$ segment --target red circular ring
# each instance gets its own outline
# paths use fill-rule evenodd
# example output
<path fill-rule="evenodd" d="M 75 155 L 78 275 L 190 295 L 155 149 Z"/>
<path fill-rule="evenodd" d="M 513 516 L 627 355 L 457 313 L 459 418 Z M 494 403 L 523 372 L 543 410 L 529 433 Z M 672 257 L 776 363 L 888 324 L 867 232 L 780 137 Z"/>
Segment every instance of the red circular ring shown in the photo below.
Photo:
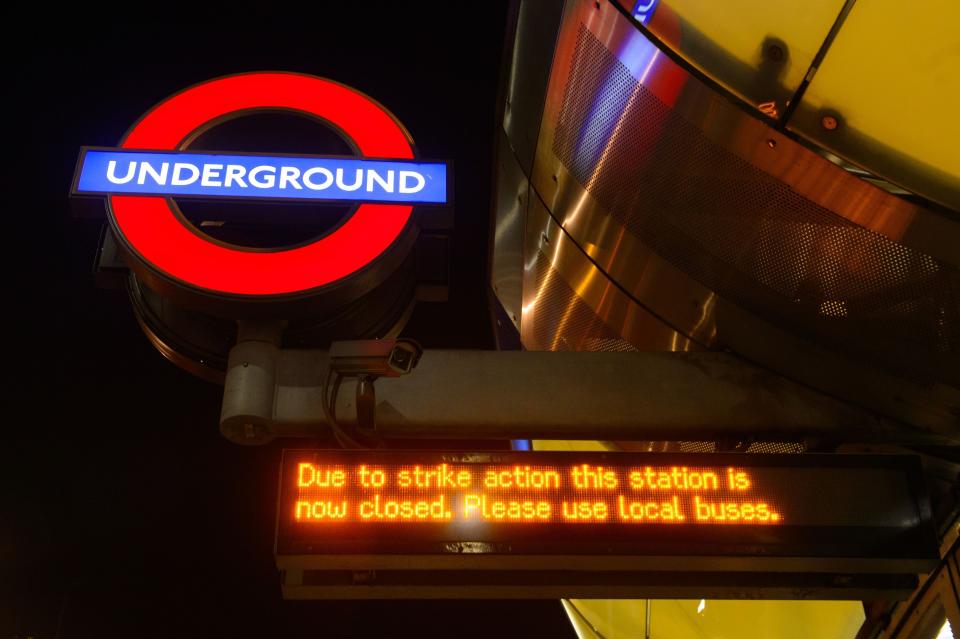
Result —
<path fill-rule="evenodd" d="M 363 203 L 335 232 L 304 246 L 281 251 L 253 252 L 208 241 L 182 224 L 163 196 L 108 196 L 108 207 L 116 228 L 140 259 L 166 275 L 194 287 L 217 293 L 256 296 L 293 294 L 321 287 L 353 274 L 375 260 L 396 240 L 412 215 L 411 205 Z M 326 119 L 345 133 L 364 157 L 410 159 L 415 155 L 407 133 L 382 106 L 363 94 L 332 81 L 317 77 L 291 73 L 250 73 L 211 80 L 174 95 L 151 110 L 128 132 L 121 144 L 122 149 L 174 150 L 192 133 L 209 122 L 234 112 L 255 109 L 290 109 Z"/>

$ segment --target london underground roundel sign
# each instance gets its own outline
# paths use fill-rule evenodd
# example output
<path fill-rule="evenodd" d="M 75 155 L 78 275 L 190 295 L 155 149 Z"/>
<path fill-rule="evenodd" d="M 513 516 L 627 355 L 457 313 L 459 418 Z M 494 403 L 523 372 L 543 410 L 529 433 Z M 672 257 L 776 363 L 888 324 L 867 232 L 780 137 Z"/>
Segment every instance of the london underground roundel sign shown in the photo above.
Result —
<path fill-rule="evenodd" d="M 360 92 L 327 79 L 294 73 L 265 72 L 228 76 L 196 85 L 161 102 L 138 121 L 115 149 L 83 148 L 73 185 L 73 195 L 106 195 L 112 227 L 129 251 L 156 271 L 180 284 L 217 295 L 245 297 L 290 296 L 318 289 L 352 276 L 377 260 L 401 235 L 411 218 L 414 204 L 441 204 L 447 201 L 449 171 L 446 163 L 417 161 L 409 134 L 386 109 Z M 359 203 L 351 215 L 329 234 L 299 247 L 276 250 L 253 249 L 222 243 L 195 230 L 178 211 L 172 197 L 276 200 L 281 201 L 343 201 Z M 185 147 L 203 131 L 219 122 L 258 110 L 287 111 L 316 117 L 334 126 L 359 153 L 359 157 L 261 155 L 187 151 Z"/>

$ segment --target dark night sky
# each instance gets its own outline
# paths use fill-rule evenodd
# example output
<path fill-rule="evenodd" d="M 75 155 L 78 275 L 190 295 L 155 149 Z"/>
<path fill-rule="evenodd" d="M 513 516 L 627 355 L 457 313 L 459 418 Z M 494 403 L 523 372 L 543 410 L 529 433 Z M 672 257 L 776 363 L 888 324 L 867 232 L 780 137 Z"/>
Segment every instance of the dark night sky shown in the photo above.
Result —
<path fill-rule="evenodd" d="M 217 431 L 221 388 L 194 378 L 165 361 L 140 333 L 123 293 L 94 288 L 91 269 L 100 230 L 97 222 L 71 219 L 66 192 L 80 145 L 114 146 L 131 123 L 157 101 L 193 83 L 228 73 L 269 69 L 298 71 L 329 77 L 362 90 L 389 107 L 414 135 L 422 156 L 456 161 L 456 234 L 451 303 L 419 307 L 407 332 L 428 347 L 492 348 L 484 287 L 494 120 L 506 10 L 503 2 L 473 2 L 438 23 L 435 5 L 344 3 L 336 14 L 260 13 L 228 25 L 214 9 L 179 25 L 154 14 L 114 24 L 102 17 L 57 15 L 58 26 L 44 25 L 38 16 L 6 24 L 29 42 L 10 61 L 16 116 L 7 120 L 7 140 L 26 152 L 28 170 L 17 176 L 17 193 L 7 209 L 8 314 L 16 328 L 7 334 L 7 360 L 18 373 L 7 385 L 9 403 L 0 477 L 13 494 L 2 499 L 0 522 L 0 637 L 102 637 L 573 636 L 559 602 L 286 602 L 281 599 L 272 553 L 277 465 L 282 443 L 248 449 L 230 444 Z"/>

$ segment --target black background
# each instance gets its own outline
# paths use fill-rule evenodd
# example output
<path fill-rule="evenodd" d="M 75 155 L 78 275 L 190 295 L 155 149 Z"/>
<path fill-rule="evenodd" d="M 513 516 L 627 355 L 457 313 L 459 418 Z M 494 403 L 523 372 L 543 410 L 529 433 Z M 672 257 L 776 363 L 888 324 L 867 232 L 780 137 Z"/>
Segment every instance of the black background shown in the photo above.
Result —
<path fill-rule="evenodd" d="M 142 336 L 123 292 L 95 289 L 91 271 L 101 225 L 95 221 L 71 219 L 67 192 L 80 145 L 114 146 L 129 126 L 157 101 L 195 82 L 246 70 L 291 70 L 329 77 L 365 92 L 390 108 L 415 136 L 421 155 L 456 162 L 456 239 L 449 304 L 418 307 L 406 333 L 429 347 L 493 348 L 485 290 L 491 159 L 507 3 L 488 1 L 460 4 L 322 3 L 323 14 L 288 5 L 199 9 L 180 22 L 170 19 L 165 4 L 150 4 L 150 14 L 131 16 L 130 4 L 108 15 L 66 15 L 51 6 L 36 6 L 32 14 L 6 21 L 7 36 L 19 48 L 6 54 L 8 85 L 5 143 L 17 153 L 18 172 L 7 174 L 4 247 L 7 260 L 5 358 L 8 367 L 1 481 L 5 488 L 0 519 L 0 637 L 377 636 L 574 636 L 558 601 L 283 602 L 272 554 L 276 480 L 281 444 L 247 448 L 230 444 L 217 432 L 221 388 L 194 378 L 165 361 Z"/>

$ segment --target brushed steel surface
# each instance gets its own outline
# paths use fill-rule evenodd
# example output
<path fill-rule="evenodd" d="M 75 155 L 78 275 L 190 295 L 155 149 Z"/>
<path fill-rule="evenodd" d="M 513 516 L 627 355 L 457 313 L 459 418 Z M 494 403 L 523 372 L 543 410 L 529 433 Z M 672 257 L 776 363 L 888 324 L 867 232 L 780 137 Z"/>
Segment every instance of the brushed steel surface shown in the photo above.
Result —
<path fill-rule="evenodd" d="M 519 4 L 506 88 L 506 102 L 504 106 L 503 128 L 506 132 L 509 143 L 525 172 L 528 176 L 532 169 L 545 93 L 549 77 L 554 48 L 564 3 L 559 0 L 521 0 Z"/>
<path fill-rule="evenodd" d="M 545 109 L 532 184 L 551 213 L 595 264 L 639 303 L 688 338 L 709 347 L 733 347 L 718 328 L 716 308 L 722 298 L 861 363 L 925 385 L 960 380 L 957 351 L 960 346 L 960 254 L 947 248 L 953 223 L 864 182 L 737 109 L 656 49 L 626 18 L 609 5 L 571 0 L 566 8 Z"/>
<path fill-rule="evenodd" d="M 684 351 L 703 350 L 703 346 L 686 337 L 632 299 L 592 262 L 555 222 L 540 199 L 534 196 L 530 202 L 524 246 L 523 316 L 521 327 L 521 337 L 526 348 L 532 350 L 580 350 L 614 351 L 647 350 Z"/>
<path fill-rule="evenodd" d="M 572 240 L 599 268 L 637 300 L 684 335 L 708 347 L 716 346 L 716 328 L 713 310 L 717 300 L 717 294 L 692 278 L 653 251 L 644 243 L 611 218 L 608 212 L 580 187 L 559 161 L 552 170 L 558 178 L 557 191 L 549 207 L 563 224 L 563 228 Z"/>
<path fill-rule="evenodd" d="M 492 236 L 491 271 L 491 285 L 495 295 L 515 327 L 519 330 L 521 317 L 523 266 L 523 238 L 528 198 L 529 182 L 507 142 L 505 133 L 501 132 L 498 138 L 496 164 L 497 171 L 496 194 L 496 206 Z"/>
<path fill-rule="evenodd" d="M 839 216 L 890 239 L 955 266 L 960 265 L 960 254 L 954 249 L 960 241 L 960 222 L 886 192 L 851 174 L 736 107 L 725 97 L 712 90 L 665 55 L 614 7 L 605 2 L 597 9 L 594 2 L 569 0 L 566 7 L 546 98 L 533 178 L 533 184 L 554 212 L 554 201 L 571 196 L 563 192 L 568 187 L 552 180 L 560 164 L 553 152 L 556 121 L 562 107 L 565 89 L 570 78 L 579 29 L 582 25 L 622 62 L 644 89 L 669 107 L 669 113 L 694 126 L 706 139 L 759 170 L 787 184 L 792 191 Z M 661 114 L 650 114 L 651 118 L 667 118 Z M 610 170 L 601 164 L 596 171 Z"/>
<path fill-rule="evenodd" d="M 803 383 L 938 436 L 955 438 L 960 426 L 960 391 L 953 380 L 958 372 L 955 338 L 960 307 L 957 270 L 960 254 L 953 250 L 960 225 L 864 182 L 734 107 L 653 47 L 627 19 L 605 3 L 567 1 L 540 132 L 524 253 L 524 343 L 528 348 L 617 350 L 627 346 L 641 349 L 724 348 Z M 653 189 L 630 188 L 638 167 L 659 176 L 654 159 L 686 162 L 667 146 L 682 141 L 677 128 L 687 136 L 685 152 L 694 158 L 721 158 L 725 164 L 717 167 L 738 198 L 773 198 L 761 211 L 720 210 L 742 241 L 734 256 L 704 264 L 702 256 L 715 248 L 707 242 L 687 247 L 698 263 L 685 262 L 684 251 L 663 254 L 646 240 L 660 240 L 656 233 L 639 237 L 624 221 L 624 208 L 643 199 L 675 207 L 683 181 L 652 181 Z M 584 30 L 629 71 L 630 99 L 618 106 L 598 95 L 591 105 L 598 112 L 614 110 L 604 147 L 594 149 L 597 160 L 585 180 L 581 165 L 579 177 L 557 156 L 564 144 L 588 145 L 592 123 L 559 134 L 557 129 L 571 103 L 567 94 L 588 85 L 574 64 L 592 64 L 587 73 L 617 81 L 615 65 L 575 53 L 585 42 Z M 674 208 L 663 223 L 696 230 L 730 195 L 721 190 L 695 207 Z M 636 111 L 652 95 L 662 106 L 643 115 L 644 134 L 634 162 L 614 158 L 615 147 L 637 126 Z M 757 289 L 776 285 L 799 295 L 781 300 L 780 315 L 741 301 L 752 296 L 746 271 Z M 583 341 L 584 324 L 582 304 L 602 323 L 600 340 Z M 549 314 L 540 307 L 545 289 L 560 282 L 567 290 Z M 690 177 L 701 187 L 713 178 L 708 164 Z M 826 286 L 823 290 L 803 291 L 810 277 Z M 733 298 L 718 293 L 739 277 Z M 872 322 L 872 304 L 886 315 L 883 322 Z M 848 303 L 860 322 L 845 325 Z M 806 326 L 797 318 L 813 316 L 814 323 Z"/>
<path fill-rule="evenodd" d="M 725 346 L 746 360 L 781 373 L 787 377 L 858 406 L 915 427 L 931 435 L 955 440 L 960 439 L 960 389 L 940 382 L 927 386 L 887 374 L 863 362 L 844 357 L 805 338 L 783 330 L 722 299 L 716 305 L 717 324 Z M 860 441 L 852 432 L 846 441 Z"/>
<path fill-rule="evenodd" d="M 947 443 L 960 439 L 954 431 L 952 438 L 892 421 L 798 384 L 723 352 L 590 352 L 426 350 L 413 374 L 397 377 L 376 380 L 376 432 L 388 439 L 503 439 L 526 438 L 702 442 L 721 440 L 783 442 L 822 438 L 835 441 L 922 443 Z M 314 437 L 329 428 L 322 409 L 323 385 L 328 359 L 326 351 L 282 349 L 275 367 L 275 388 L 252 388 L 250 394 L 273 398 L 272 416 L 266 423 L 276 437 Z M 357 426 L 355 380 L 341 385 L 333 412 L 342 427 Z M 224 405 L 222 415 L 236 415 L 243 409 Z M 247 405 L 242 391 L 225 398 Z M 706 449 L 680 445 L 680 450 L 695 452 Z M 232 363 L 246 361 L 231 356 Z"/>
<path fill-rule="evenodd" d="M 816 57 L 803 66 L 807 86 L 781 82 L 782 63 L 791 61 L 795 48 L 771 32 L 760 47 L 770 44 L 786 50 L 787 58 L 777 63 L 765 56 L 759 68 L 730 53 L 730 31 L 721 43 L 706 36 L 682 15 L 672 14 L 665 20 L 634 26 L 660 47 L 720 88 L 725 98 L 762 119 L 761 113 L 774 119 L 809 146 L 842 165 L 859 165 L 894 192 L 902 187 L 953 210 L 929 221 L 933 228 L 923 229 L 927 239 L 948 250 L 956 241 L 960 196 L 955 162 L 951 162 L 953 124 L 942 116 L 944 104 L 949 104 L 957 86 L 944 81 L 956 44 L 944 38 L 944 31 L 929 35 L 930 19 L 949 25 L 951 10 L 925 6 L 925 11 L 914 12 L 901 23 L 888 21 L 890 5 L 846 1 L 828 12 L 836 21 Z M 953 243 L 939 242 L 930 231 L 939 226 L 952 235 Z M 864 44 L 889 43 L 884 49 L 864 58 Z M 828 114 L 840 119 L 840 125 L 828 130 L 821 121 Z M 629 14 L 633 4 L 624 0 L 612 0 Z M 746 35 L 743 24 L 735 29 Z"/>

